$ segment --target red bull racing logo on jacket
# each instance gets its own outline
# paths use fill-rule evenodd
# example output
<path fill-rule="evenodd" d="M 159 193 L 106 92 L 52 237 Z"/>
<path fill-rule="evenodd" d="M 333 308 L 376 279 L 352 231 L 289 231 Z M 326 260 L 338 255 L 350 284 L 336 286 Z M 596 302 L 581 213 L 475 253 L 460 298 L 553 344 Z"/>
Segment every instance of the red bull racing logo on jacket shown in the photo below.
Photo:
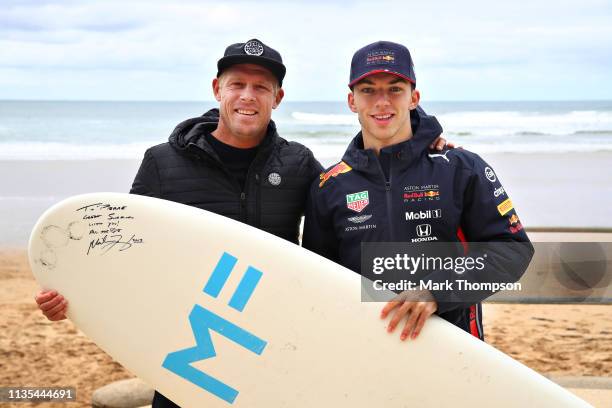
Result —
<path fill-rule="evenodd" d="M 436 184 L 430 184 L 432 185 L 412 186 L 404 186 L 403 196 L 404 202 L 426 201 L 440 200 L 440 195 L 439 186 Z"/>
<path fill-rule="evenodd" d="M 346 173 L 352 170 L 352 169 L 349 165 L 342 161 L 336 165 L 331 169 L 327 172 L 320 175 L 320 180 L 319 187 L 323 187 L 326 181 L 330 179 L 331 177 L 335 177 L 339 174 Z"/>

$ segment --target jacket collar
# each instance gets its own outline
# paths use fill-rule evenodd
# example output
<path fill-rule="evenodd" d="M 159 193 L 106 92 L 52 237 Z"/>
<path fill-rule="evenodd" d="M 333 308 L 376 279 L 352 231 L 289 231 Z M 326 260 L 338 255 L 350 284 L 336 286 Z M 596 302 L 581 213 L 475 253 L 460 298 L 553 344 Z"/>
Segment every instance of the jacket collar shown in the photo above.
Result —
<path fill-rule="evenodd" d="M 219 120 L 219 110 L 215 107 L 199 117 L 188 119 L 178 124 L 169 137 L 169 144 L 180 150 L 192 150 L 194 146 L 199 150 L 207 153 L 218 160 L 218 156 L 214 150 L 206 140 L 205 135 L 211 133 L 217 128 Z M 275 123 L 270 119 L 267 129 L 266 135 L 259 146 L 260 150 L 267 150 L 277 143 L 280 138 L 277 132 Z"/>
<path fill-rule="evenodd" d="M 409 167 L 416 161 L 422 158 L 428 151 L 428 147 L 442 132 L 442 128 L 435 117 L 427 115 L 419 106 L 417 109 L 411 111 L 410 116 L 413 133 L 413 137 L 409 140 L 381 149 L 381 154 L 390 154 L 394 164 L 395 169 L 399 168 L 401 169 Z M 354 169 L 357 170 L 370 173 L 379 173 L 380 169 L 377 158 L 373 149 L 364 149 L 362 132 L 359 132 L 350 143 L 344 155 L 342 160 Z"/>

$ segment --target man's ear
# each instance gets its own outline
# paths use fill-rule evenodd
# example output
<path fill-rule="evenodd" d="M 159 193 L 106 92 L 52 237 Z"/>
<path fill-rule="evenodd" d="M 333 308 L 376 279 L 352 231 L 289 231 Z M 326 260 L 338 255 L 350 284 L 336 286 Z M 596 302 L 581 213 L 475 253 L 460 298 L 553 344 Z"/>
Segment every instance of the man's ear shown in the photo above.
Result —
<path fill-rule="evenodd" d="M 275 109 L 278 107 L 282 100 L 284 96 L 284 92 L 283 88 L 279 88 L 276 94 L 275 101 L 273 105 L 273 109 Z"/>
<path fill-rule="evenodd" d="M 357 113 L 357 109 L 354 102 L 354 94 L 353 92 L 349 92 L 348 95 L 347 100 L 349 108 L 352 112 Z"/>
<path fill-rule="evenodd" d="M 214 95 L 216 100 L 217 100 L 219 103 L 221 99 L 219 90 L 220 86 L 220 82 L 218 78 L 214 78 L 212 82 L 212 86 Z"/>
<path fill-rule="evenodd" d="M 412 91 L 411 98 L 410 110 L 416 109 L 420 101 L 420 92 L 416 89 L 415 89 Z"/>

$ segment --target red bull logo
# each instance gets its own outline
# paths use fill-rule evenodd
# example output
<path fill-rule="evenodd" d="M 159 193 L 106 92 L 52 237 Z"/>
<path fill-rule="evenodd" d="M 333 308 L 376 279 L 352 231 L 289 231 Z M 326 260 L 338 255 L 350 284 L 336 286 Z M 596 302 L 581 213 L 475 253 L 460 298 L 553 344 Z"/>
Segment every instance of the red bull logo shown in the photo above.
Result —
<path fill-rule="evenodd" d="M 510 226 L 509 229 L 512 234 L 515 234 L 522 230 L 523 228 L 522 224 L 519 222 L 514 226 Z"/>
<path fill-rule="evenodd" d="M 416 199 L 425 197 L 423 192 L 412 192 L 410 193 L 404 193 L 403 196 L 404 199 Z"/>
<path fill-rule="evenodd" d="M 440 193 L 439 191 L 431 190 L 428 190 L 424 191 L 415 191 L 406 193 L 403 193 L 403 196 L 404 200 L 414 200 L 421 201 L 419 200 L 424 199 L 435 200 L 433 199 L 439 200 Z"/>
<path fill-rule="evenodd" d="M 336 177 L 337 175 L 351 171 L 352 169 L 349 165 L 342 161 L 339 163 L 330 170 L 328 172 L 320 174 L 320 179 L 321 181 L 319 185 L 320 188 L 324 185 L 326 181 L 330 179 L 332 177 Z"/>

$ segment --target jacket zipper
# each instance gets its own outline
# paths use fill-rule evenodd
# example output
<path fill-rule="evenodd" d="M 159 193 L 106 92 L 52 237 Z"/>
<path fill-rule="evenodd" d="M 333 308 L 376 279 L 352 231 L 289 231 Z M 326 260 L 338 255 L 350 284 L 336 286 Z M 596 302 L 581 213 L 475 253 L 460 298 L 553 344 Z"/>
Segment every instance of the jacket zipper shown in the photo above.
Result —
<path fill-rule="evenodd" d="M 379 159 L 377 158 L 377 162 L 379 169 L 381 175 L 385 185 L 385 195 L 387 214 L 386 218 L 387 218 L 389 233 L 389 241 L 391 242 L 395 241 L 394 226 L 392 219 L 392 188 L 391 184 L 392 176 L 392 160 L 390 160 L 389 175 L 389 180 L 386 179 L 385 174 L 383 170 Z"/>
<path fill-rule="evenodd" d="M 255 188 L 256 204 L 256 226 L 257 228 L 261 228 L 261 202 L 260 181 L 260 176 L 256 172 L 255 176 L 256 190 Z"/>
<path fill-rule="evenodd" d="M 246 194 L 243 190 L 240 194 L 240 205 L 241 219 L 246 223 L 247 223 L 247 219 L 246 202 Z"/>
<path fill-rule="evenodd" d="M 385 181 L 386 198 L 387 210 L 387 218 L 389 227 L 390 237 L 391 242 L 395 241 L 394 226 L 392 219 L 392 194 L 391 181 Z M 390 173 L 390 179 L 391 177 L 391 171 Z"/>
<path fill-rule="evenodd" d="M 232 180 L 236 191 L 239 195 L 240 216 L 243 221 L 247 224 L 246 203 L 246 193 L 242 190 L 242 186 L 240 186 L 237 179 L 230 173 L 222 162 L 210 156 L 208 152 L 207 152 L 199 146 L 194 143 L 189 143 L 190 146 L 193 146 L 203 153 L 204 157 L 202 155 L 198 155 L 199 159 L 207 160 L 209 156 L 210 160 L 216 164 L 226 175 L 228 179 Z M 248 173 L 247 178 L 245 185 L 248 184 Z"/>
<path fill-rule="evenodd" d="M 259 228 L 261 225 L 261 213 L 260 182 L 260 175 L 256 172 L 254 176 L 255 182 L 255 188 L 254 190 L 256 206 L 255 221 L 255 226 Z M 257 164 L 263 154 L 260 148 L 256 155 L 253 159 L 249 168 L 247 172 L 244 190 L 249 191 L 248 185 L 249 186 L 252 174 L 252 171 Z M 244 199 L 244 208 L 246 209 L 246 194 L 244 191 L 241 196 L 241 200 Z M 247 222 L 247 215 L 248 211 L 246 211 L 244 218 L 246 224 Z M 260 170 L 263 171 L 265 164 L 264 162 Z M 268 157 L 273 153 L 271 151 Z"/>
<path fill-rule="evenodd" d="M 237 180 L 233 176 L 225 167 L 221 161 L 213 159 L 213 160 L 232 181 L 233 179 L 236 190 L 239 194 L 240 216 L 244 223 L 248 223 L 247 198 L 247 193 L 250 182 L 251 172 L 258 159 L 263 154 L 259 150 L 248 169 L 244 186 L 240 186 Z M 256 211 L 255 217 L 256 219 L 256 226 L 261 227 L 261 200 L 259 192 L 260 176 L 256 172 L 255 177 L 256 188 L 255 189 Z M 188 144 L 194 146 L 200 151 L 208 156 L 207 152 L 199 146 L 194 143 Z"/>

